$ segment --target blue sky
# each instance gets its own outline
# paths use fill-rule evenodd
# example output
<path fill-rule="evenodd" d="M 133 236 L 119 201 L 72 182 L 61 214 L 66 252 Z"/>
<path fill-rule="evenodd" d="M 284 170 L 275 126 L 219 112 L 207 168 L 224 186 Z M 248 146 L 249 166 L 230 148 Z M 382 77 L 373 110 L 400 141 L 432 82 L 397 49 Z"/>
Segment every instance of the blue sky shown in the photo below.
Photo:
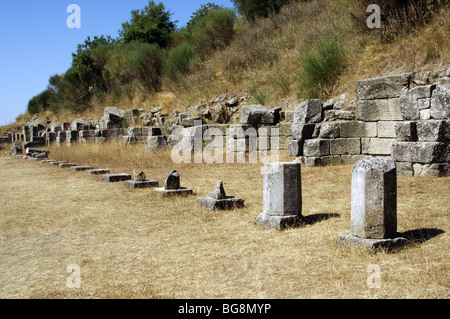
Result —
<path fill-rule="evenodd" d="M 18 115 L 26 112 L 27 103 L 34 96 L 46 89 L 50 75 L 64 73 L 71 65 L 71 53 L 76 51 L 77 44 L 83 43 L 87 36 L 111 35 L 114 39 L 117 35 L 122 23 L 130 19 L 132 9 L 142 9 L 148 4 L 149 0 L 129 0 L 125 1 L 113 0 L 45 0 L 35 1 L 29 0 L 23 1 L 1 0 L 0 5 L 0 126 L 13 123 Z M 162 1 L 172 14 L 172 20 L 179 20 L 177 27 L 183 27 L 200 5 L 209 2 L 213 2 L 222 6 L 232 8 L 233 4 L 228 0 L 155 0 L 156 4 Z M 71 13 L 66 11 L 69 4 L 77 4 L 81 10 L 81 28 L 68 28 L 66 22 Z"/>

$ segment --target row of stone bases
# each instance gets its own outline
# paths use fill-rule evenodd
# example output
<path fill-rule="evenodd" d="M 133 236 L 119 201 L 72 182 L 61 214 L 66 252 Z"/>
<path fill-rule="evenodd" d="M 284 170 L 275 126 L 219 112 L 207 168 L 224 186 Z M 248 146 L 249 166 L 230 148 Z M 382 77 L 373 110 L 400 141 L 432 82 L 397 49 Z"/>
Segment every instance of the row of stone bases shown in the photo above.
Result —
<path fill-rule="evenodd" d="M 351 189 L 351 220 L 350 231 L 338 235 L 335 243 L 339 246 L 364 247 L 373 252 L 382 249 L 390 250 L 394 248 L 405 246 L 410 240 L 399 236 L 397 232 L 397 176 L 395 162 L 389 159 L 377 157 L 366 157 L 357 162 L 353 167 Z M 306 219 L 302 214 L 301 173 L 301 167 L 299 163 L 266 163 L 264 167 L 263 196 L 263 212 L 256 218 L 256 223 L 268 228 L 283 229 L 305 223 Z"/>

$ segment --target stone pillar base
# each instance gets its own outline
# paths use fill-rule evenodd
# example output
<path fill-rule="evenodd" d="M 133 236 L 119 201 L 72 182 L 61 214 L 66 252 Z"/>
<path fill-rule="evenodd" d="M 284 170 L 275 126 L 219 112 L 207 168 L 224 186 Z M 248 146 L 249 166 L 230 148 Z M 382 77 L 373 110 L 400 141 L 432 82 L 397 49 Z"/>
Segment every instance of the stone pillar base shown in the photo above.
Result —
<path fill-rule="evenodd" d="M 256 224 L 263 226 L 270 229 L 275 229 L 282 230 L 290 227 L 294 227 L 298 225 L 304 221 L 303 216 L 294 215 L 288 216 L 273 216 L 263 212 L 256 218 Z"/>
<path fill-rule="evenodd" d="M 360 238 L 353 235 L 349 232 L 345 232 L 338 235 L 336 241 L 336 246 L 356 247 L 368 249 L 371 252 L 375 252 L 384 249 L 389 251 L 395 249 L 403 247 L 411 243 L 411 241 L 403 237 L 398 237 L 386 239 L 380 239 Z"/>

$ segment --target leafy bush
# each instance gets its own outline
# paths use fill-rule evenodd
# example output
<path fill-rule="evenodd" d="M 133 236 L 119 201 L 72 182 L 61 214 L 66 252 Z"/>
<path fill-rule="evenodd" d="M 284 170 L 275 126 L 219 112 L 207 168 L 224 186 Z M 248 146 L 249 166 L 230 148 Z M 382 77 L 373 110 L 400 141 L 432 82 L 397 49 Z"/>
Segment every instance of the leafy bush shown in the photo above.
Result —
<path fill-rule="evenodd" d="M 171 13 L 167 10 L 165 8 L 164 4 L 160 2 L 156 5 L 154 1 L 149 1 L 148 5 L 142 10 L 132 10 L 131 14 L 132 16 L 130 20 L 122 24 L 122 28 L 119 32 L 121 38 L 126 44 L 135 41 L 145 43 L 153 44 L 155 43 L 161 47 L 167 47 L 171 40 L 171 35 L 174 30 L 175 32 L 176 27 L 175 23 L 170 20 Z"/>
<path fill-rule="evenodd" d="M 298 78 L 298 86 L 300 91 L 300 95 L 305 98 L 313 98 L 325 95 L 331 91 L 339 76 L 346 66 L 346 52 L 344 48 L 340 43 L 333 39 L 322 39 L 317 43 L 313 49 L 305 54 L 301 61 L 303 71 Z"/>
<path fill-rule="evenodd" d="M 109 87 L 119 86 L 123 87 L 135 83 L 140 83 L 146 89 L 150 91 L 155 91 L 159 90 L 163 64 L 163 51 L 155 44 L 133 42 L 128 44 L 122 44 L 111 51 L 110 56 L 104 67 L 105 69 L 102 73 L 108 83 Z"/>
<path fill-rule="evenodd" d="M 164 72 L 171 80 L 176 81 L 180 78 L 179 77 L 188 73 L 192 70 L 193 66 L 195 63 L 195 52 L 193 46 L 187 43 L 183 43 L 169 51 L 167 60 L 164 66 Z"/>
<path fill-rule="evenodd" d="M 204 58 L 211 52 L 216 49 L 225 47 L 229 44 L 234 34 L 234 24 L 236 17 L 236 15 L 233 10 L 225 8 L 220 8 L 218 9 L 212 9 L 192 26 L 189 40 L 192 44 L 199 55 Z"/>

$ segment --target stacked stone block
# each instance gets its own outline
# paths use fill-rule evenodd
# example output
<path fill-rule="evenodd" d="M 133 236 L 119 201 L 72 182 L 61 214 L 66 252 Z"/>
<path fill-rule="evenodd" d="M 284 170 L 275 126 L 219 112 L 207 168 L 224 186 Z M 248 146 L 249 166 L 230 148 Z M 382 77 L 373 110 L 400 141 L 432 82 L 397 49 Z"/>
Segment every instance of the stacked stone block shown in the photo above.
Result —
<path fill-rule="evenodd" d="M 403 94 L 401 98 L 401 112 L 403 117 L 403 121 L 398 122 L 395 127 L 396 137 L 396 141 L 393 145 L 392 152 L 392 158 L 396 163 L 400 174 L 411 176 L 421 176 L 426 175 L 440 177 L 449 175 L 450 157 L 450 85 L 426 85 L 416 87 Z"/>

